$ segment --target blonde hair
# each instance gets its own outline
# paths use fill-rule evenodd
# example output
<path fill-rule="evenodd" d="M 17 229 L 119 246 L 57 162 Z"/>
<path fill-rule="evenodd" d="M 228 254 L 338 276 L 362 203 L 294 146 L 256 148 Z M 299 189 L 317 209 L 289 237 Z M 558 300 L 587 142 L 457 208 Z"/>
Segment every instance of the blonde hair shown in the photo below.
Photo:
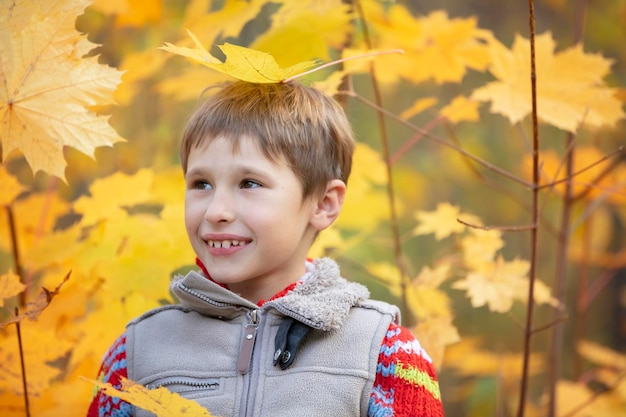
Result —
<path fill-rule="evenodd" d="M 180 157 L 183 170 L 186 174 L 188 157 L 191 149 L 208 143 L 218 137 L 232 142 L 233 151 L 237 153 L 241 138 L 250 138 L 256 141 L 267 158 L 275 162 L 283 156 L 303 186 L 303 198 L 324 190 L 328 181 L 337 178 L 347 183 L 350 173 L 355 143 L 351 126 L 342 108 L 335 100 L 312 87 L 308 87 L 296 82 L 260 84 L 237 81 L 228 84 L 201 104 L 191 116 L 184 130 L 180 151 Z"/>

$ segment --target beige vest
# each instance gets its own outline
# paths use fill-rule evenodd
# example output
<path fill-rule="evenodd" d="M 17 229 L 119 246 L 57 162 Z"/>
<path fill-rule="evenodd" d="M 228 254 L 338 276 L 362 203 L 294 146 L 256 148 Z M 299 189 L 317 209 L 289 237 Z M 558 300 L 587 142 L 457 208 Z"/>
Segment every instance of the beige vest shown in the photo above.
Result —
<path fill-rule="evenodd" d="M 384 303 L 367 300 L 369 294 L 363 286 L 340 278 L 338 266 L 329 259 L 315 260 L 315 267 L 304 283 L 282 298 L 267 303 L 261 308 L 212 282 L 194 271 L 173 281 L 172 289 L 182 304 L 152 310 L 129 324 L 126 339 L 128 377 L 151 388 L 163 386 L 201 404 L 213 415 L 222 417 L 243 416 L 283 417 L 366 416 L 381 344 L 390 323 L 399 321 L 398 308 Z M 284 316 L 290 316 L 312 327 L 303 342 L 292 365 L 284 370 L 274 364 L 275 336 Z M 153 415 L 141 410 L 135 410 L 136 417 Z"/>

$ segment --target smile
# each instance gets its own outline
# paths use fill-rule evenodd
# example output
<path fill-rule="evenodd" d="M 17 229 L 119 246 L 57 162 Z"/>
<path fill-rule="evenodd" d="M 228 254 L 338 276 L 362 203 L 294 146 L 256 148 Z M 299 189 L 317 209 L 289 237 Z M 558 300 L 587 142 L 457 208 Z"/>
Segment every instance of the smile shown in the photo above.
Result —
<path fill-rule="evenodd" d="M 232 246 L 242 246 L 246 243 L 241 241 L 235 240 L 227 240 L 219 241 L 209 240 L 208 243 L 209 247 L 218 248 L 223 248 L 227 249 L 231 247 Z"/>

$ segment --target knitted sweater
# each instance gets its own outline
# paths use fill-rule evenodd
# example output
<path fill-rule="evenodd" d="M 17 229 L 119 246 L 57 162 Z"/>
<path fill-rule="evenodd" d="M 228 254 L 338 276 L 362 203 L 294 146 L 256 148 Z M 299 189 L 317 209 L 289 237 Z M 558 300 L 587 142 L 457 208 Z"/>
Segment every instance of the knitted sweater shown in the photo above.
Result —
<path fill-rule="evenodd" d="M 410 331 L 392 322 L 386 334 L 380 333 L 377 343 L 382 339 L 375 373 L 369 383 L 371 391 L 369 395 L 369 406 L 365 395 L 363 405 L 367 411 L 367 416 L 413 416 L 436 417 L 443 416 L 437 379 L 430 360 Z M 127 342 L 129 334 L 125 333 L 114 343 L 105 356 L 100 370 L 99 379 L 119 387 L 121 377 L 127 377 Z M 119 417 L 133 416 L 133 408 L 125 402 L 98 393 L 93 399 L 88 412 L 88 417 L 105 416 Z M 278 303 L 289 304 L 289 300 L 300 297 L 304 294 L 309 294 L 315 284 L 300 281 L 297 285 L 293 285 L 275 296 L 267 303 L 274 306 Z M 342 327 L 342 319 L 337 317 L 336 313 L 331 316 L 319 318 L 334 327 Z M 315 261 L 317 269 L 324 270 L 329 265 L 333 267 L 329 260 Z M 321 284 L 325 287 L 332 286 L 334 281 L 326 281 L 322 280 L 315 285 Z M 373 350 L 372 363 L 372 374 L 376 363 L 376 354 Z M 132 364 L 133 356 L 129 356 L 128 367 Z M 355 287 L 359 284 L 349 283 Z M 363 288 L 366 297 L 368 292 Z M 308 303 L 308 296 L 304 301 Z M 311 358 L 320 356 L 307 356 Z"/>

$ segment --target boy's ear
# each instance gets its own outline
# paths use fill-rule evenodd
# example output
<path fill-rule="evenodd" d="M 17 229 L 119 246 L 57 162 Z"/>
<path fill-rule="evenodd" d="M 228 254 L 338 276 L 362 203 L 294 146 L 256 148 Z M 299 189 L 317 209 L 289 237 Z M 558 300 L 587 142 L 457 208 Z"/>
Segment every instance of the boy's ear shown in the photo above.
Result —
<path fill-rule="evenodd" d="M 324 230 L 332 224 L 339 215 L 342 207 L 346 191 L 346 184 L 342 181 L 338 179 L 334 179 L 329 181 L 323 194 L 316 198 L 316 204 L 311 215 L 311 225 L 318 231 Z"/>

